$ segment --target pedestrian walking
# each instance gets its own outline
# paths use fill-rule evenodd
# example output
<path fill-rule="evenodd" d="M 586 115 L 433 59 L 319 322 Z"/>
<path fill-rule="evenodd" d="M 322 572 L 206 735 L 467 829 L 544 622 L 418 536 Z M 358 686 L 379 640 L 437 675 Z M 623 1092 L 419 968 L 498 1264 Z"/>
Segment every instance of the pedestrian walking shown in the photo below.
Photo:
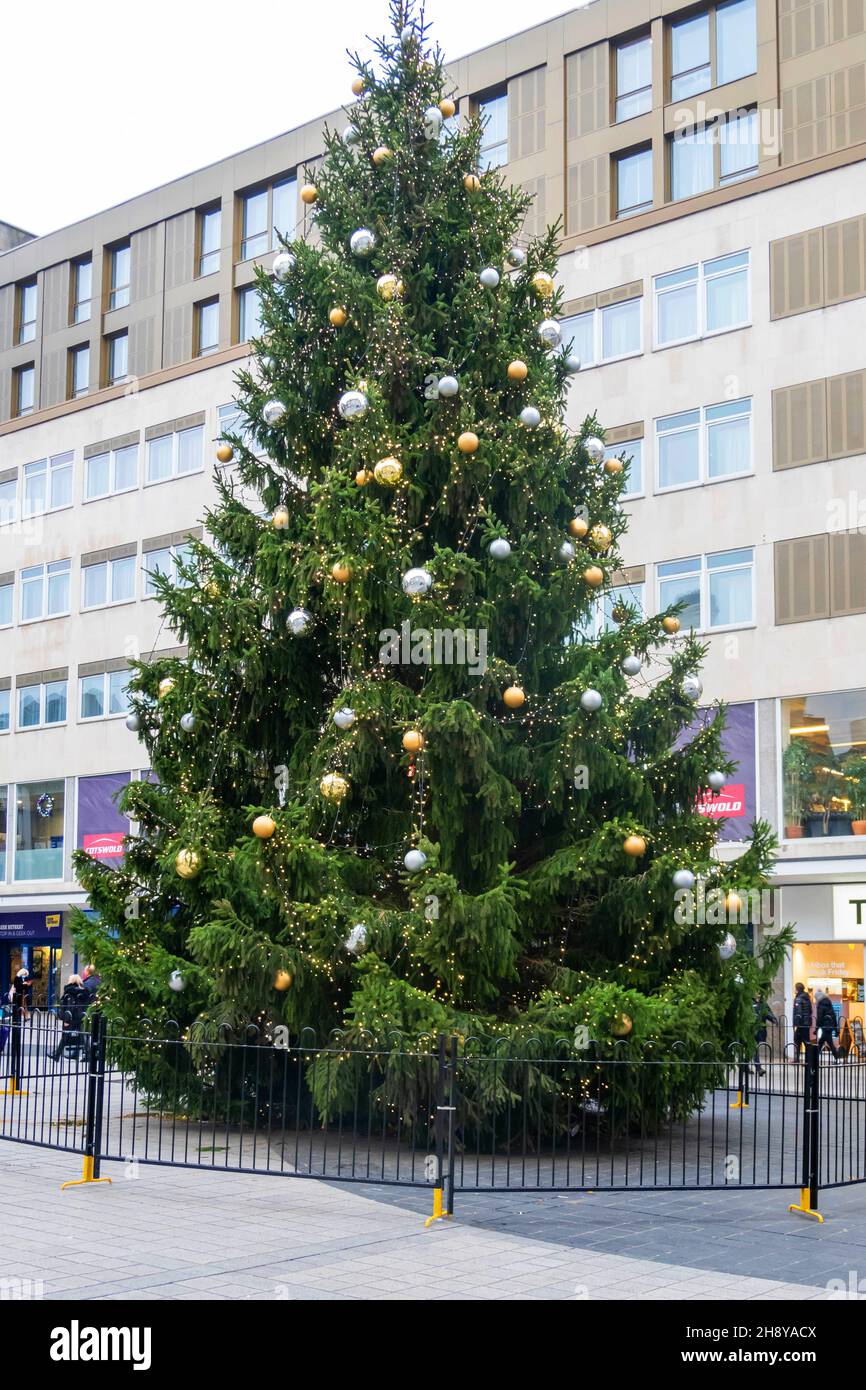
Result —
<path fill-rule="evenodd" d="M 758 1076 L 762 1076 L 766 1073 L 764 1068 L 761 1064 L 760 1045 L 767 1043 L 767 1024 L 770 1023 L 774 1026 L 778 1026 L 778 1021 L 766 1002 L 760 995 L 755 995 L 754 1006 L 756 1028 L 755 1037 L 756 1044 L 754 1062 Z"/>
<path fill-rule="evenodd" d="M 824 991 L 817 989 L 815 993 L 816 1005 L 816 1030 L 819 1056 L 825 1046 L 829 1048 L 837 1064 L 839 1060 L 839 1053 L 835 1040 L 838 1024 L 836 1014 L 830 999 Z"/>
<path fill-rule="evenodd" d="M 846 1063 L 854 1046 L 854 1037 L 847 1016 L 841 1023 L 839 1033 L 839 1040 L 838 1049 L 843 1059 Z"/>
<path fill-rule="evenodd" d="M 96 1001 L 97 993 L 101 983 L 101 979 L 94 964 L 90 963 L 85 966 L 82 978 L 84 988 L 88 995 L 88 1006 L 93 1005 Z"/>
<path fill-rule="evenodd" d="M 65 1050 L 73 1053 L 77 1060 L 86 1050 L 86 1039 L 82 1031 L 83 1020 L 89 1003 L 89 996 L 80 975 L 74 974 L 69 977 L 60 1002 L 61 1038 L 52 1055 L 53 1061 L 58 1061 Z"/>
<path fill-rule="evenodd" d="M 28 1020 L 32 997 L 32 980 L 28 969 L 23 967 L 18 970 L 9 991 L 8 1001 L 11 1007 L 11 1033 L 9 1075 L 11 1083 L 10 1089 L 13 1094 L 21 1089 L 24 1025 Z"/>
<path fill-rule="evenodd" d="M 796 982 L 795 987 L 795 993 L 792 1012 L 792 1019 L 796 1060 L 799 1064 L 801 1051 L 810 1040 L 812 1021 L 812 1002 L 802 982 Z"/>

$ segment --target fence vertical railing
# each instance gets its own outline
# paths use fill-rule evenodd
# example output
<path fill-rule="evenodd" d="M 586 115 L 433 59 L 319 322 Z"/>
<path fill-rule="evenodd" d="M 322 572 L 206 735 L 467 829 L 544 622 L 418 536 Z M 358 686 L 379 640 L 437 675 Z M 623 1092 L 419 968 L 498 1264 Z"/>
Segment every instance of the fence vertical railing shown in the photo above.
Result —
<path fill-rule="evenodd" d="M 456 1038 L 448 1040 L 444 1034 L 439 1034 L 437 1042 L 437 1062 L 434 1122 L 435 1150 L 434 1161 L 433 1212 L 424 1224 L 429 1226 L 438 1220 L 453 1214 L 454 1171 L 453 1120 L 454 1110 L 453 1103 L 454 1073 L 456 1066 Z"/>
<path fill-rule="evenodd" d="M 103 1016 L 98 1012 L 94 1012 L 91 1022 L 87 1085 L 85 1103 L 85 1139 L 82 1178 L 75 1180 L 70 1180 L 61 1184 L 61 1189 L 96 1182 L 111 1183 L 111 1178 L 100 1177 L 99 1172 L 105 1077 L 105 1029 Z"/>
<path fill-rule="evenodd" d="M 801 1186 L 800 1203 L 789 1205 L 789 1211 L 808 1216 L 822 1223 L 824 1219 L 817 1208 L 819 1180 L 820 1124 L 820 1051 L 817 1043 L 809 1042 L 805 1044 L 805 1058 L 803 1092 L 803 1120 Z"/>

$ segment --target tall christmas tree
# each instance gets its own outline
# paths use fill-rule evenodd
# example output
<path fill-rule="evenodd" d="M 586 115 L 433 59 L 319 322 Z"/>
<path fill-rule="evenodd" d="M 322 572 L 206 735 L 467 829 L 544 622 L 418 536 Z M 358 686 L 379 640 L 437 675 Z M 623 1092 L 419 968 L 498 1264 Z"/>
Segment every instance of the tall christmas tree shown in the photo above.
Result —
<path fill-rule="evenodd" d="M 455 102 L 419 12 L 393 0 L 393 33 L 357 71 L 346 131 L 327 134 L 325 160 L 300 191 L 318 230 L 313 242 L 288 241 L 259 283 L 262 331 L 238 380 L 239 429 L 219 444 L 218 503 L 205 518 L 213 544 L 197 543 L 177 582 L 158 580 L 167 618 L 189 658 L 142 662 L 133 679 L 131 724 L 140 731 L 152 777 L 127 788 L 122 806 L 138 828 L 117 871 L 78 855 L 77 870 L 99 919 L 77 923 L 81 947 L 100 967 L 102 1007 L 118 1022 L 256 1021 L 266 1043 L 279 1022 L 291 1029 L 482 1033 L 519 1039 L 587 1027 L 595 1037 L 731 1039 L 750 1036 L 752 999 L 779 964 L 780 938 L 760 958 L 724 945 L 724 912 L 682 912 L 683 895 L 703 886 L 723 905 L 761 885 L 774 846 L 767 826 L 757 823 L 749 849 L 732 865 L 713 857 L 718 827 L 696 809 L 703 791 L 732 770 L 721 755 L 722 710 L 696 720 L 701 644 L 680 633 L 674 610 L 644 620 L 633 605 L 615 605 L 613 625 L 596 637 L 591 621 L 619 564 L 617 545 L 627 523 L 619 505 L 628 465 L 606 456 L 569 344 L 560 342 L 556 228 L 537 240 L 521 237 L 529 200 L 481 162 L 479 121 L 455 122 Z"/>

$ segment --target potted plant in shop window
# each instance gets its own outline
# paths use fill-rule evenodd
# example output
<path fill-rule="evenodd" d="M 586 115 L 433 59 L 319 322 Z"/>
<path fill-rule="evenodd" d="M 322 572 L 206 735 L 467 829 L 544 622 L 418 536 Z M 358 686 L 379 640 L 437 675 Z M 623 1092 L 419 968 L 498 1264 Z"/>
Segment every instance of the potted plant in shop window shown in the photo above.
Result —
<path fill-rule="evenodd" d="M 855 835 L 866 835 L 866 759 L 858 753 L 845 761 L 844 769 L 848 782 L 848 795 L 851 801 L 852 813 L 851 831 Z"/>
<path fill-rule="evenodd" d="M 785 834 L 786 839 L 802 838 L 805 832 L 803 822 L 809 797 L 809 790 L 813 772 L 813 760 L 809 748 L 799 740 L 792 740 L 783 752 L 784 796 L 786 817 Z"/>

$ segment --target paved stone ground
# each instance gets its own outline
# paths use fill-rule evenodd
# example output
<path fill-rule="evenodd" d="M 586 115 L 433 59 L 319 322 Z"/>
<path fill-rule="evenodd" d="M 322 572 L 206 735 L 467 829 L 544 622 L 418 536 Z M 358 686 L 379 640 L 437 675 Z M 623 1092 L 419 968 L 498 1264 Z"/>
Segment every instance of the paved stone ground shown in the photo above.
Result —
<path fill-rule="evenodd" d="M 866 1187 L 830 1192 L 824 1202 L 828 1223 L 822 1227 L 786 1214 L 789 1193 L 499 1195 L 458 1197 L 457 1219 L 425 1229 L 422 1218 L 430 1209 L 429 1194 L 286 1178 L 105 1163 L 114 1184 L 60 1191 L 60 1181 L 79 1175 L 79 1157 L 8 1142 L 0 1142 L 0 1207 L 18 1213 L 15 1244 L 4 1251 L 3 1278 L 42 1281 L 42 1296 L 47 1300 L 254 1299 L 735 1300 L 826 1299 L 828 1278 L 866 1277 Z"/>

